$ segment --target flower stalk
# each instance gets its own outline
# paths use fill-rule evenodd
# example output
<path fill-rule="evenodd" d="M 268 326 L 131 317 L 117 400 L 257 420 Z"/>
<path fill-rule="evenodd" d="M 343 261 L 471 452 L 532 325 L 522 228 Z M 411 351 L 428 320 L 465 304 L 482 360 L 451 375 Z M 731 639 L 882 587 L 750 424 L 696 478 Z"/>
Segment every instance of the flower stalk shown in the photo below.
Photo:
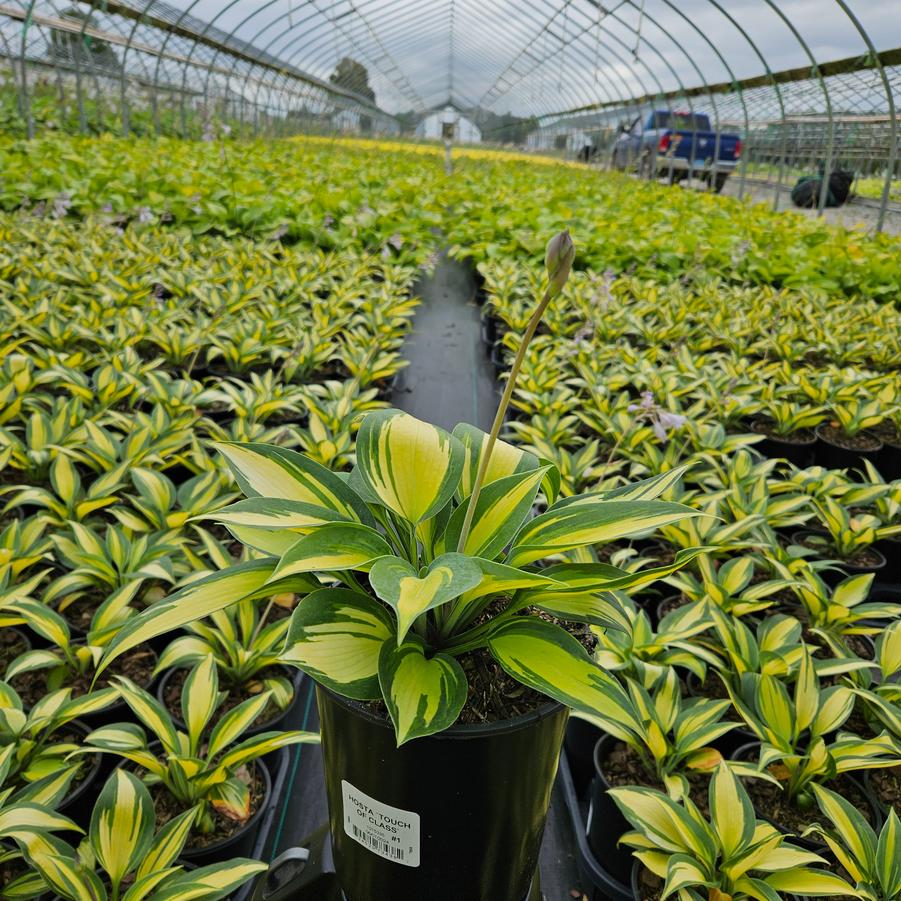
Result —
<path fill-rule="evenodd" d="M 463 553 L 493 450 L 506 414 L 527 349 L 550 302 L 561 293 L 569 277 L 575 255 L 575 247 L 567 229 L 550 239 L 546 249 L 545 264 L 549 281 L 544 294 L 529 320 L 515 358 L 502 396 L 498 406 L 484 454 L 483 454 L 467 507 L 457 546 L 457 553 Z"/>

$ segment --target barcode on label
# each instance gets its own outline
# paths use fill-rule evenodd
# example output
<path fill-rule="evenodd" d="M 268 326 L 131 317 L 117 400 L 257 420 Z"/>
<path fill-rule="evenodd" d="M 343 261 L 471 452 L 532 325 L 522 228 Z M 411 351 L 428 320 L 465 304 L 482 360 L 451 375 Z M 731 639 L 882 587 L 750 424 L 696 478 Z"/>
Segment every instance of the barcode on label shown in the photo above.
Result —
<path fill-rule="evenodd" d="M 353 837 L 362 843 L 368 846 L 381 855 L 388 857 L 399 862 L 404 862 L 404 853 L 403 849 L 395 846 L 363 831 L 355 825 L 351 825 Z"/>
<path fill-rule="evenodd" d="M 364 848 L 390 862 L 407 867 L 418 867 L 420 863 L 420 816 L 416 812 L 392 806 L 370 796 L 346 781 L 342 780 L 343 817 L 345 834 Z"/>

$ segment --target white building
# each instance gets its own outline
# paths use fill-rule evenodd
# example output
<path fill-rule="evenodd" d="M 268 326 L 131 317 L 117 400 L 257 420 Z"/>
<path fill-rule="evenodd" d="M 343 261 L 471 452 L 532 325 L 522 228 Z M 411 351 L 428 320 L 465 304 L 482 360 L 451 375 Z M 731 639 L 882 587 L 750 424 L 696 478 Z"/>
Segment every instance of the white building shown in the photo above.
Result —
<path fill-rule="evenodd" d="M 482 135 L 480 129 L 469 119 L 452 106 L 448 105 L 443 110 L 436 110 L 428 114 L 418 125 L 415 133 L 417 137 L 434 140 L 441 140 L 450 139 L 457 143 L 471 144 L 482 142 Z"/>

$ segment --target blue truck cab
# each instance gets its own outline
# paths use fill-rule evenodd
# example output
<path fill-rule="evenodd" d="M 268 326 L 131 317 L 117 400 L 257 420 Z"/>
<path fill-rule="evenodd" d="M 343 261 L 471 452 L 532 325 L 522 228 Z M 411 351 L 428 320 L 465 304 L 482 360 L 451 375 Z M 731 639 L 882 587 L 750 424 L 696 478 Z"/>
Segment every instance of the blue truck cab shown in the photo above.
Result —
<path fill-rule="evenodd" d="M 645 177 L 667 178 L 671 184 L 690 177 L 702 179 L 719 192 L 739 162 L 743 143 L 738 135 L 713 131 L 709 117 L 703 113 L 680 111 L 658 110 L 621 127 L 621 132 L 613 146 L 612 163 L 614 167 L 623 170 L 634 168 Z"/>

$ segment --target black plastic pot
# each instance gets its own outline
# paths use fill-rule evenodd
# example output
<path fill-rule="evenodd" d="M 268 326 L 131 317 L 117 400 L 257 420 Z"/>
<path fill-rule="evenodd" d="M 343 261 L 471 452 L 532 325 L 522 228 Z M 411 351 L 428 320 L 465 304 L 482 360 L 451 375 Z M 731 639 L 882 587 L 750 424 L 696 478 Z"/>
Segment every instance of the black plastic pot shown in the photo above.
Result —
<path fill-rule="evenodd" d="M 882 442 L 874 437 L 874 441 L 879 444 L 871 450 L 863 450 L 846 448 L 839 445 L 824 436 L 824 425 L 819 425 L 816 430 L 818 442 L 815 449 L 815 459 L 818 464 L 829 469 L 861 469 L 864 460 L 869 460 L 878 467 L 883 447 Z"/>
<path fill-rule="evenodd" d="M 766 457 L 773 459 L 785 459 L 799 468 L 805 468 L 813 464 L 818 438 L 812 431 L 809 437 L 804 440 L 788 440 L 782 437 L 769 435 L 763 432 L 756 423 L 751 425 L 751 430 L 756 434 L 762 434 L 766 436 L 760 441 L 755 443 L 753 447 Z"/>
<path fill-rule="evenodd" d="M 596 744 L 604 734 L 599 728 L 576 716 L 571 716 L 567 724 L 564 743 L 564 747 L 573 781 L 577 794 L 582 795 L 586 792 L 594 776 L 594 752 Z"/>
<path fill-rule="evenodd" d="M 594 777 L 590 787 L 590 803 L 587 826 L 588 843 L 596 859 L 612 878 L 624 884 L 628 884 L 633 860 L 630 849 L 617 845 L 620 839 L 631 827 L 607 792 L 612 787 L 603 775 L 602 763 L 619 740 L 604 733 L 594 747 Z"/>
<path fill-rule="evenodd" d="M 630 901 L 632 894 L 629 884 L 614 878 L 596 857 L 588 843 L 586 828 L 586 816 L 587 804 L 580 795 L 576 792 L 566 754 L 561 759 L 558 781 L 572 826 L 576 841 L 576 853 L 581 885 L 590 901 Z"/>
<path fill-rule="evenodd" d="M 791 841 L 806 849 L 819 853 L 826 849 L 825 843 L 806 839 L 800 836 L 793 830 L 768 815 L 768 811 L 755 809 L 756 815 L 770 823 L 781 832 L 792 836 Z M 883 819 L 878 805 L 871 793 L 867 788 L 863 781 L 845 772 L 843 778 L 854 783 L 868 803 L 873 813 L 873 825 L 878 835 Z M 760 741 L 754 741 L 737 749 L 732 756 L 732 760 L 747 761 L 756 759 L 760 748 Z M 815 805 L 811 812 L 811 822 L 815 822 L 820 815 Z"/>
<path fill-rule="evenodd" d="M 901 445 L 884 441 L 882 450 L 880 454 L 876 465 L 880 473 L 886 481 L 893 481 L 901 478 Z"/>
<path fill-rule="evenodd" d="M 458 901 L 462 898 L 523 901 L 537 868 L 538 855 L 568 714 L 562 705 L 548 704 L 533 713 L 499 723 L 458 726 L 397 748 L 392 724 L 359 705 L 317 685 L 325 777 L 336 872 L 347 901 Z"/>
<path fill-rule="evenodd" d="M 876 542 L 875 547 L 886 560 L 886 566 L 879 572 L 878 581 L 883 584 L 894 585 L 901 585 L 901 535 L 896 537 L 883 539 Z"/>
<path fill-rule="evenodd" d="M 287 722 L 293 722 L 301 702 L 301 686 L 304 676 L 303 671 L 295 670 L 291 675 L 294 692 L 294 696 L 288 707 L 277 716 L 269 720 L 250 727 L 241 735 L 241 741 L 266 731 L 281 731 L 289 728 Z M 160 675 L 156 691 L 157 700 L 166 708 L 165 694 L 170 680 L 179 668 L 168 668 Z M 180 716 L 170 710 L 169 712 L 178 729 L 185 731 L 186 726 Z"/>
<path fill-rule="evenodd" d="M 257 759 L 253 764 L 262 777 L 264 785 L 263 797 L 257 810 L 243 826 L 230 837 L 202 848 L 193 849 L 186 847 L 182 852 L 181 856 L 184 860 L 197 866 L 204 866 L 240 857 L 251 857 L 256 846 L 262 824 L 269 809 L 272 796 L 272 780 L 269 768 L 264 761 Z"/>
<path fill-rule="evenodd" d="M 640 889 L 640 882 L 642 872 L 645 868 L 639 860 L 634 859 L 633 865 L 630 878 L 630 886 L 633 898 L 637 901 L 642 897 Z M 662 889 L 664 882 L 660 879 L 660 888 Z"/>
<path fill-rule="evenodd" d="M 651 617 L 653 626 L 656 630 L 664 616 L 671 612 L 679 607 L 675 607 L 671 610 L 664 611 L 664 607 L 671 602 L 681 599 L 681 595 L 676 594 L 665 596 L 658 601 L 652 608 L 648 608 L 647 612 Z M 688 601 L 678 606 L 686 606 L 693 601 Z"/>

